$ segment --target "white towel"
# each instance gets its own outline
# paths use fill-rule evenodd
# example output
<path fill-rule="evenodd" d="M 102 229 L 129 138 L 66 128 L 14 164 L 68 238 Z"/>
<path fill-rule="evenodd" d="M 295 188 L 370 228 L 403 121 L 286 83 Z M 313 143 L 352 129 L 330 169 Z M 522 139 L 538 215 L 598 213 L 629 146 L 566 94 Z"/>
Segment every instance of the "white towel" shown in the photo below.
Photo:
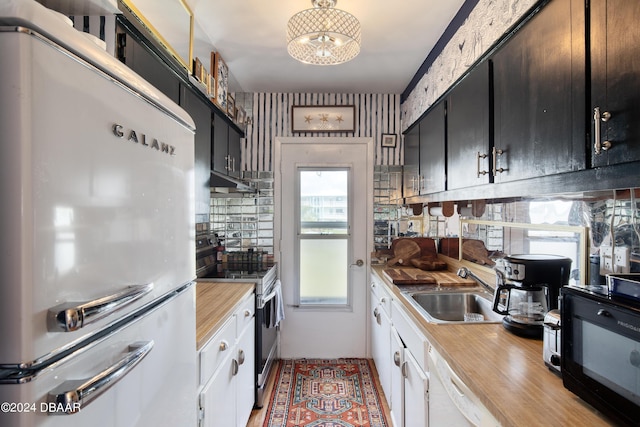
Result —
<path fill-rule="evenodd" d="M 269 309 L 270 313 L 268 325 L 269 328 L 273 328 L 277 327 L 281 320 L 283 320 L 285 316 L 284 311 L 284 305 L 283 300 L 280 280 L 277 280 L 275 287 L 275 295 L 271 301 Z"/>

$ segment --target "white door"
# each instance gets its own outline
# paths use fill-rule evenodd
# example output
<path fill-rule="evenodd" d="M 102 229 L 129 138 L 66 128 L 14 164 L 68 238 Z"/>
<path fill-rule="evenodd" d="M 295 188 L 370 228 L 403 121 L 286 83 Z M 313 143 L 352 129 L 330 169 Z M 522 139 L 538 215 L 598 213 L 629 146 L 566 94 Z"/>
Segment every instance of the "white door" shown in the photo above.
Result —
<path fill-rule="evenodd" d="M 277 138 L 275 150 L 276 177 L 275 198 L 275 229 L 276 236 L 275 249 L 278 256 L 285 308 L 285 319 L 281 326 L 281 358 L 305 357 L 310 358 L 366 357 L 368 353 L 367 307 L 368 301 L 369 252 L 372 246 L 373 160 L 373 141 L 369 138 Z"/>

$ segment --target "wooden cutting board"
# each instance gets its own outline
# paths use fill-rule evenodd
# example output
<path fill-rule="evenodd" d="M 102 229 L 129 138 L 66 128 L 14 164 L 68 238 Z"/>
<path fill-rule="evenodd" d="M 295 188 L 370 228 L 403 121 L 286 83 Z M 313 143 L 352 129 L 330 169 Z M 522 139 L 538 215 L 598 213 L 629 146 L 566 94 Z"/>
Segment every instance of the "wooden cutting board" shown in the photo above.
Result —
<path fill-rule="evenodd" d="M 469 240 L 463 242 L 462 247 L 463 258 L 477 263 L 491 266 L 495 265 L 495 262 L 489 258 L 489 253 L 486 247 L 482 241 L 478 240 Z"/>
<path fill-rule="evenodd" d="M 445 262 L 441 261 L 434 257 L 423 257 L 419 258 L 415 258 L 411 259 L 411 265 L 422 270 L 429 271 L 442 270 L 446 270 L 447 266 Z"/>
<path fill-rule="evenodd" d="M 392 266 L 398 264 L 405 265 L 409 265 L 411 259 L 420 255 L 421 251 L 420 246 L 416 242 L 411 239 L 403 239 L 398 241 L 393 248 L 394 257 L 388 261 L 387 265 Z"/>
<path fill-rule="evenodd" d="M 430 274 L 418 269 L 400 268 L 388 268 L 383 270 L 384 275 L 393 283 L 397 285 L 408 285 L 431 284 L 435 285 L 437 283 L 435 278 L 430 275 Z M 410 274 L 405 270 L 417 270 L 420 274 Z"/>
<path fill-rule="evenodd" d="M 471 279 L 464 279 L 451 272 L 441 271 L 424 271 L 417 268 L 407 267 L 401 267 L 397 268 L 385 268 L 383 271 L 384 275 L 393 283 L 397 285 L 437 284 L 441 286 L 454 286 L 458 285 L 465 286 L 472 286 L 477 284 Z"/>

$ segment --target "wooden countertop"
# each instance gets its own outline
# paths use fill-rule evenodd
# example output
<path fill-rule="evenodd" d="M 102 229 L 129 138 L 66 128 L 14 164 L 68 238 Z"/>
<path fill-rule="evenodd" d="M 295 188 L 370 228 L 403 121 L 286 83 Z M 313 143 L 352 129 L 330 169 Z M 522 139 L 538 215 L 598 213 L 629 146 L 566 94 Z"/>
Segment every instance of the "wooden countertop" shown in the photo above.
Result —
<path fill-rule="evenodd" d="M 198 351 L 207 342 L 229 317 L 246 297 L 254 292 L 255 284 L 251 283 L 225 282 L 201 281 L 196 281 L 196 347 Z"/>
<path fill-rule="evenodd" d="M 372 266 L 372 271 L 379 276 L 411 315 L 428 340 L 445 359 L 460 378 L 503 426 L 546 426 L 550 425 L 567 426 L 608 426 L 612 424 L 594 409 L 564 387 L 561 378 L 550 371 L 543 362 L 543 341 L 519 337 L 505 330 L 502 324 L 436 324 L 427 322 L 402 296 L 398 287 L 390 283 L 383 275 L 381 266 Z"/>

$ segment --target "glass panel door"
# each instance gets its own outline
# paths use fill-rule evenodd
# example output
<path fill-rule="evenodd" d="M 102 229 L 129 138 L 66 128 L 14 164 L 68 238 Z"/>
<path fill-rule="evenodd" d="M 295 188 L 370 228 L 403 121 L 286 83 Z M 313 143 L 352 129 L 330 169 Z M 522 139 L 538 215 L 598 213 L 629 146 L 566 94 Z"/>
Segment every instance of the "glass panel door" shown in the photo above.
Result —
<path fill-rule="evenodd" d="M 298 221 L 297 227 L 298 231 L 297 247 L 299 277 L 298 304 L 302 306 L 337 306 L 344 307 L 349 305 L 349 251 L 350 247 L 349 168 L 298 168 L 298 195 L 297 199 Z"/>

